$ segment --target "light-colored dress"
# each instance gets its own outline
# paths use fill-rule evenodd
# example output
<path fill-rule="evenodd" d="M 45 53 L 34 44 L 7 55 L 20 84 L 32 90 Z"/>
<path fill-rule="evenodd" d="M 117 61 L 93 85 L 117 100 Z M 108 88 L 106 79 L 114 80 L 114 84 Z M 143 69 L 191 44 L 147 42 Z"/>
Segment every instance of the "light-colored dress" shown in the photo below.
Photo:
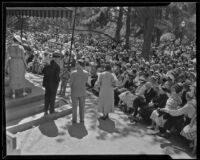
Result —
<path fill-rule="evenodd" d="M 100 89 L 98 101 L 98 111 L 103 113 L 106 114 L 107 114 L 114 111 L 114 85 L 117 81 L 117 79 L 115 75 L 109 72 L 106 71 L 98 75 L 97 85 L 100 86 Z"/>
<path fill-rule="evenodd" d="M 128 108 L 132 108 L 133 106 L 133 102 L 136 97 L 137 96 L 133 94 L 129 91 L 126 91 L 122 93 L 119 95 L 120 100 L 127 105 Z"/>
<path fill-rule="evenodd" d="M 181 135 L 187 139 L 190 140 L 194 140 L 197 136 L 197 125 L 196 120 L 195 118 L 194 123 L 191 127 L 189 124 L 185 126 L 181 132 L 180 131 L 180 135 Z"/>
<path fill-rule="evenodd" d="M 8 48 L 8 51 L 9 55 L 11 58 L 9 66 L 9 84 L 10 89 L 19 89 L 24 88 L 25 84 L 25 65 L 23 60 L 25 51 L 22 45 L 14 44 Z"/>

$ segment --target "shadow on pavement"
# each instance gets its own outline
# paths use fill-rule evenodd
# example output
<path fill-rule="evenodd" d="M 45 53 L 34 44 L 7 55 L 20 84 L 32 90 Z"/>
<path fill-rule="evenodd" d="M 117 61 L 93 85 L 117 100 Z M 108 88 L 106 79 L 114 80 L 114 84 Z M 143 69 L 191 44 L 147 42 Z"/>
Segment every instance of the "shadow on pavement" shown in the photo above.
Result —
<path fill-rule="evenodd" d="M 182 137 L 180 137 L 176 135 L 175 135 L 169 139 L 169 143 L 164 142 L 163 141 L 160 145 L 161 148 L 165 149 L 170 148 L 172 149 L 174 153 L 179 154 L 181 154 L 181 152 L 185 152 L 188 156 L 193 157 L 193 155 L 192 155 L 189 147 L 187 146 L 189 145 L 187 141 L 187 140 Z"/>
<path fill-rule="evenodd" d="M 115 127 L 115 122 L 110 119 L 103 120 L 99 119 L 97 120 L 99 120 L 99 124 L 98 128 L 105 131 L 109 133 L 117 132 L 118 134 L 118 131 Z"/>
<path fill-rule="evenodd" d="M 81 139 L 86 136 L 88 135 L 88 133 L 84 124 L 82 123 L 78 123 L 80 124 L 72 124 L 70 127 L 69 125 L 68 132 L 71 137 L 75 137 L 76 138 Z"/>
<path fill-rule="evenodd" d="M 55 120 L 49 120 L 48 122 L 44 123 L 39 126 L 39 129 L 43 135 L 50 137 L 54 137 L 58 136 L 58 129 L 54 121 Z"/>

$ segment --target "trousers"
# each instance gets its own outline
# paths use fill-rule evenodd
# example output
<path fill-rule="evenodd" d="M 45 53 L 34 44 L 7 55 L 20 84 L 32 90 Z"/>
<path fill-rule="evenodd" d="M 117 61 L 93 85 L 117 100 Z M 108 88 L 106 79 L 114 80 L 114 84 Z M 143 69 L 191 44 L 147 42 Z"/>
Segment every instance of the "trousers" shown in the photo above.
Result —
<path fill-rule="evenodd" d="M 57 87 L 46 87 L 45 90 L 45 109 L 44 107 L 46 113 L 50 108 L 50 113 L 54 112 L 55 104 L 55 100 L 57 91 Z"/>
<path fill-rule="evenodd" d="M 72 120 L 73 122 L 77 122 L 77 107 L 79 103 L 79 111 L 80 121 L 84 121 L 84 116 L 85 102 L 85 97 L 71 97 L 72 99 Z"/>

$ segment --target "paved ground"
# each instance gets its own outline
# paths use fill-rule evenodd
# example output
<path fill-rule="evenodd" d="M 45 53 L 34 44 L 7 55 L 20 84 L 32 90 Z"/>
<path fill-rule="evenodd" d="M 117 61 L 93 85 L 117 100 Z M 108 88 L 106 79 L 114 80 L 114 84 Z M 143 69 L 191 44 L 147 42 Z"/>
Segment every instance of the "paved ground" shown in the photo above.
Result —
<path fill-rule="evenodd" d="M 136 124 L 134 125 L 129 123 L 127 116 L 116 108 L 115 112 L 110 115 L 110 119 L 105 121 L 101 120 L 98 120 L 97 105 L 97 100 L 95 96 L 88 94 L 86 103 L 85 116 L 85 125 L 81 124 L 72 125 L 71 120 L 71 115 L 66 116 L 55 120 L 47 119 L 45 123 L 28 130 L 18 133 L 17 132 L 18 146 L 21 150 L 21 155 L 64 155 L 91 154 L 89 155 L 98 154 L 169 154 L 173 158 L 181 158 L 185 159 L 192 158 L 187 148 L 182 144 L 153 135 L 148 134 L 148 131 L 144 125 L 140 124 Z M 64 110 L 66 106 L 63 106 L 57 110 Z M 38 117 L 42 117 L 42 113 L 35 116 Z"/>

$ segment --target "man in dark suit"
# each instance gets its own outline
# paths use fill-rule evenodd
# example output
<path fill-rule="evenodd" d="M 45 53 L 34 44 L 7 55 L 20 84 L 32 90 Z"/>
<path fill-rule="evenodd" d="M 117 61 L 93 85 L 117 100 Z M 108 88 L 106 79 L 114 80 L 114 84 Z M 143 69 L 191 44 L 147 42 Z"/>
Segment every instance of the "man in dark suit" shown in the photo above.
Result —
<path fill-rule="evenodd" d="M 55 106 L 55 100 L 58 87 L 60 79 L 59 75 L 60 73 L 60 68 L 58 64 L 57 65 L 58 58 L 59 60 L 60 54 L 58 53 L 53 53 L 52 58 L 50 62 L 50 64 L 45 66 L 42 72 L 44 74 L 43 81 L 43 85 L 45 88 L 45 104 L 44 111 L 46 116 L 48 113 L 48 109 L 50 109 L 50 114 L 55 112 L 54 108 Z"/>

